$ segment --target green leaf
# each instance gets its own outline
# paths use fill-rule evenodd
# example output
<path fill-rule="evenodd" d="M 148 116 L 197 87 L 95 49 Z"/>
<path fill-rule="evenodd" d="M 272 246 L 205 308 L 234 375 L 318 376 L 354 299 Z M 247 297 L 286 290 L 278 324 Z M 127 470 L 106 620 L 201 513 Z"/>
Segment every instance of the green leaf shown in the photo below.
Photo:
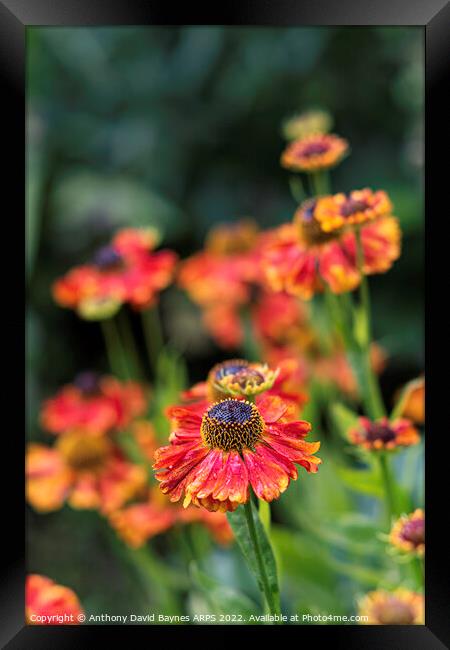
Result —
<path fill-rule="evenodd" d="M 337 432 L 348 442 L 348 431 L 357 424 L 358 418 L 357 414 L 347 407 L 340 403 L 333 403 L 330 408 L 330 415 L 334 426 Z"/>
<path fill-rule="evenodd" d="M 356 492 L 379 498 L 383 498 L 384 494 L 383 488 L 378 473 L 372 470 L 365 469 L 359 470 L 341 467 L 337 468 L 337 474 L 346 486 Z"/>
<path fill-rule="evenodd" d="M 254 575 L 259 585 L 261 591 L 265 593 L 265 579 L 276 603 L 279 603 L 279 592 L 277 570 L 276 564 L 272 548 L 264 528 L 259 518 L 258 512 L 250 500 L 249 505 L 264 567 L 265 575 L 262 572 L 257 556 L 250 532 L 245 511 L 245 507 L 238 507 L 236 511 L 227 513 L 228 519 L 240 548 L 251 571 Z"/>
<path fill-rule="evenodd" d="M 208 604 L 216 615 L 234 616 L 238 617 L 237 621 L 225 621 L 234 623 L 245 622 L 244 620 L 240 621 L 238 616 L 242 616 L 245 620 L 251 615 L 257 615 L 257 608 L 255 603 L 244 594 L 233 588 L 223 585 L 200 570 L 196 563 L 190 564 L 190 572 L 192 580 L 196 586 L 203 594 Z"/>
<path fill-rule="evenodd" d="M 362 348 L 367 344 L 367 334 L 368 330 L 367 317 L 365 310 L 360 307 L 354 309 L 354 335 L 355 339 Z"/>

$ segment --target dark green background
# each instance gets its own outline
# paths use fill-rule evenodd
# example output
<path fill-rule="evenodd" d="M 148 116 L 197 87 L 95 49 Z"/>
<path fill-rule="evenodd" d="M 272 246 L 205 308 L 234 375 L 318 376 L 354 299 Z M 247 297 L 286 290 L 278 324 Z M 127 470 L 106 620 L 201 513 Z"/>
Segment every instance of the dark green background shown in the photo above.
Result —
<path fill-rule="evenodd" d="M 28 438 L 43 439 L 36 420 L 40 401 L 85 367 L 107 368 L 98 326 L 78 320 L 72 312 L 61 310 L 52 302 L 49 285 L 72 265 L 80 263 L 120 225 L 156 224 L 163 231 L 163 242 L 184 257 L 198 249 L 212 223 L 252 215 L 263 228 L 288 220 L 296 207 L 289 194 L 286 172 L 278 165 L 283 143 L 279 126 L 285 116 L 317 105 L 333 113 L 336 132 L 349 140 L 353 153 L 333 173 L 334 190 L 347 190 L 367 186 L 388 190 L 404 233 L 404 254 L 388 274 L 371 279 L 375 335 L 390 353 L 390 365 L 382 380 L 386 394 L 422 370 L 423 238 L 422 138 L 423 132 L 423 30 L 416 28 L 121 28 L 29 28 L 27 32 L 27 150 L 28 406 Z M 109 561 L 107 535 L 94 515 L 66 511 L 42 517 L 30 514 L 29 539 L 30 568 L 77 586 L 86 604 L 101 611 L 124 613 L 121 603 L 140 600 L 134 580 Z M 221 354 L 197 327 L 197 312 L 174 287 L 163 296 L 162 307 L 166 336 L 185 353 L 192 379 L 198 379 Z"/>

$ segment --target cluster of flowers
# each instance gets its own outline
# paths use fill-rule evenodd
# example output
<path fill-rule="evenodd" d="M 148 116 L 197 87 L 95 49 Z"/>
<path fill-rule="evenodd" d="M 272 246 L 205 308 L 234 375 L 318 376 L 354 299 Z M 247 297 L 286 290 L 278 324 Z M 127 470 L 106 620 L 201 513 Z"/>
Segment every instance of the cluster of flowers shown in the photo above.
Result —
<path fill-rule="evenodd" d="M 122 382 L 112 377 L 102 377 L 88 371 L 77 376 L 72 384 L 64 387 L 53 397 L 44 402 L 41 412 L 41 423 L 44 430 L 55 437 L 55 443 L 51 446 L 35 443 L 28 444 L 26 460 L 26 492 L 28 501 L 36 511 L 43 513 L 58 510 L 67 502 L 72 508 L 98 510 L 108 521 L 126 543 L 133 547 L 142 546 L 152 537 L 178 524 L 199 522 L 207 527 L 218 541 L 227 544 L 233 536 L 224 515 L 215 515 L 192 508 L 187 510 L 171 505 L 149 481 L 148 465 L 152 462 L 157 443 L 152 424 L 144 418 L 148 405 L 148 391 L 134 381 Z M 121 448 L 119 435 L 125 431 L 131 436 L 142 458 L 142 463 L 131 462 Z"/>
<path fill-rule="evenodd" d="M 325 351 L 312 321 L 308 301 L 318 292 L 340 294 L 354 290 L 366 275 L 386 272 L 400 255 L 401 230 L 386 192 L 367 188 L 334 195 L 322 190 L 320 173 L 338 164 L 348 152 L 348 142 L 327 132 L 326 115 L 314 114 L 291 120 L 284 127 L 290 141 L 280 159 L 283 168 L 306 174 L 311 184 L 318 183 L 314 196 L 301 202 L 290 222 L 262 233 L 251 220 L 212 229 L 203 250 L 178 265 L 176 255 L 170 251 L 153 251 L 157 238 L 152 230 L 125 229 L 117 233 L 109 246 L 99 249 L 89 264 L 75 268 L 53 285 L 54 300 L 87 319 L 110 319 L 125 303 L 142 312 L 154 304 L 160 291 L 176 277 L 179 285 L 202 310 L 204 324 L 219 345 L 230 350 L 242 345 L 245 331 L 243 316 L 249 316 L 253 335 L 267 364 L 231 359 L 213 367 L 204 381 L 182 394 L 182 402 L 166 410 L 172 426 L 168 444 L 159 448 L 152 426 L 146 417 L 148 393 L 140 384 L 84 373 L 42 406 L 42 429 L 55 436 L 55 445 L 30 444 L 27 455 L 27 499 L 40 513 L 56 510 L 66 502 L 72 507 L 97 509 L 130 547 L 140 547 L 153 536 L 179 524 L 202 523 L 220 543 L 229 543 L 233 537 L 225 514 L 248 502 L 252 492 L 266 503 L 278 498 L 298 476 L 297 465 L 315 474 L 322 460 L 315 456 L 321 443 L 306 441 L 312 424 L 299 418 L 311 377 L 336 384 L 347 396 L 357 398 L 358 386 L 339 338 L 331 336 Z M 417 383 L 403 396 L 401 413 L 393 420 L 360 418 L 358 426 L 349 432 L 349 441 L 362 449 L 385 454 L 420 441 L 414 422 L 423 423 L 423 382 Z M 419 623 L 423 617 L 423 596 L 400 590 L 391 593 L 373 592 L 360 604 L 370 623 Z M 391 533 L 391 544 L 403 552 L 423 554 L 424 522 L 422 510 L 396 521 Z M 40 576 L 30 576 L 26 608 L 39 610 L 42 594 L 59 588 L 75 609 L 79 606 L 72 593 Z M 120 433 L 130 434 L 147 464 L 153 462 L 159 489 L 151 481 L 146 465 L 129 461 L 120 444 Z M 378 346 L 371 346 L 371 362 L 375 371 L 382 371 L 387 357 Z"/>

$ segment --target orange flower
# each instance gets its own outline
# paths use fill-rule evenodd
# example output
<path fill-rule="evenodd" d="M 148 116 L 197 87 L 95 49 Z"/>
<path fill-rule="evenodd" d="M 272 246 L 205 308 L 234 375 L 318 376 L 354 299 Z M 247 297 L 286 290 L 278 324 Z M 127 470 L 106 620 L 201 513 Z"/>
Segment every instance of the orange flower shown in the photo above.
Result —
<path fill-rule="evenodd" d="M 225 546 L 230 544 L 234 538 L 233 532 L 225 514 L 219 511 L 215 512 L 210 511 L 203 508 L 197 508 L 192 506 L 178 509 L 178 519 L 181 523 L 188 524 L 193 524 L 197 523 L 204 526 L 211 534 L 214 539 L 217 543 Z"/>
<path fill-rule="evenodd" d="M 324 232 L 331 232 L 345 226 L 356 225 L 372 221 L 381 216 L 385 216 L 391 214 L 392 210 L 392 205 L 390 199 L 384 191 L 380 191 L 374 192 L 367 188 L 360 190 L 356 190 L 346 194 L 342 193 L 318 199 L 315 211 L 315 217 L 319 223 Z"/>
<path fill-rule="evenodd" d="M 411 515 L 404 515 L 395 522 L 390 533 L 390 542 L 393 546 L 402 551 L 408 553 L 413 553 L 423 557 L 425 550 L 425 524 L 424 511 L 420 509 L 416 509 Z"/>
<path fill-rule="evenodd" d="M 286 400 L 297 401 L 299 408 L 307 399 L 305 392 L 310 373 L 309 363 L 304 356 L 299 354 L 297 350 L 290 346 L 268 346 L 265 351 L 265 356 L 272 367 L 277 367 L 279 370 L 279 374 L 272 390 L 270 393 L 276 394 Z"/>
<path fill-rule="evenodd" d="M 272 231 L 266 242 L 262 252 L 262 267 L 266 282 L 272 291 L 284 291 L 308 300 L 317 292 L 323 290 L 325 285 L 335 294 L 350 291 L 356 288 L 360 282 L 360 273 L 358 269 L 355 232 L 347 230 L 325 233 L 316 218 L 316 200 L 308 200 L 300 206 L 295 215 L 293 223 L 283 225 Z M 361 239 L 364 256 L 363 272 L 366 274 L 386 272 L 400 253 L 400 231 L 397 220 L 393 217 L 387 215 L 361 227 Z"/>
<path fill-rule="evenodd" d="M 410 419 L 417 424 L 422 425 L 425 420 L 425 379 L 422 377 L 408 383 L 406 387 L 403 396 L 401 397 L 402 403 L 399 415 L 406 418 Z"/>
<path fill-rule="evenodd" d="M 135 420 L 130 426 L 130 432 L 134 438 L 141 452 L 146 459 L 150 461 L 153 461 L 155 451 L 157 447 L 156 435 L 152 423 L 147 420 Z"/>
<path fill-rule="evenodd" d="M 205 306 L 203 310 L 203 322 L 207 330 L 218 345 L 225 350 L 232 350 L 238 348 L 243 341 L 244 333 L 241 321 L 238 307 L 236 305 L 224 303 L 225 304 L 216 304 Z"/>
<path fill-rule="evenodd" d="M 177 514 L 175 508 L 169 507 L 157 497 L 153 489 L 146 501 L 132 504 L 121 509 L 113 511 L 109 516 L 109 521 L 111 525 L 116 531 L 119 536 L 132 548 L 138 548 L 142 546 L 151 538 L 166 531 L 175 524 Z"/>
<path fill-rule="evenodd" d="M 157 450 L 155 454 L 155 468 L 162 492 L 169 494 L 172 501 L 178 501 L 185 492 L 184 507 L 192 503 L 212 511 L 234 511 L 239 505 L 248 501 L 250 484 L 258 497 L 269 502 L 279 497 L 287 488 L 291 479 L 295 480 L 298 474 L 294 463 L 301 465 L 309 472 L 316 472 L 321 461 L 313 455 L 320 447 L 320 443 L 307 442 L 303 440 L 312 428 L 307 421 L 292 421 L 291 408 L 281 398 L 264 394 L 256 404 L 236 399 L 227 399 L 209 406 L 206 410 L 179 407 L 172 409 L 171 415 L 176 427 L 170 437 L 170 444 Z"/>
<path fill-rule="evenodd" d="M 349 432 L 350 441 L 354 444 L 359 445 L 366 449 L 373 450 L 391 450 L 403 446 L 409 446 L 417 444 L 420 442 L 419 434 L 410 421 L 405 419 L 397 419 L 391 422 L 385 417 L 376 421 L 372 421 L 362 416 L 359 420 L 359 426 Z"/>
<path fill-rule="evenodd" d="M 285 149 L 281 157 L 281 165 L 286 168 L 291 170 L 311 173 L 333 167 L 341 161 L 348 151 L 348 143 L 344 139 L 332 134 L 314 133 L 303 138 L 292 142 Z"/>
<path fill-rule="evenodd" d="M 59 509 L 67 501 L 74 509 L 97 509 L 104 514 L 117 509 L 130 500 L 141 494 L 146 485 L 147 480 L 145 468 L 128 462 L 119 449 L 105 437 L 92 436 L 80 431 L 72 431 L 59 437 L 55 447 L 50 448 L 40 444 L 30 444 L 27 449 L 26 466 L 26 492 L 27 500 L 34 509 L 41 512 L 47 512 Z"/>
<path fill-rule="evenodd" d="M 293 296 L 282 292 L 277 293 L 264 291 L 260 296 L 252 312 L 254 330 L 257 337 L 263 343 L 277 346 L 289 343 L 296 343 L 301 347 L 306 347 L 311 341 L 312 334 L 309 319 L 308 307 Z"/>
<path fill-rule="evenodd" d="M 190 257 L 182 263 L 177 282 L 188 294 L 192 301 L 202 308 L 204 324 L 218 344 L 227 349 L 237 347 L 242 340 L 243 334 L 239 316 L 239 309 L 250 300 L 251 290 L 251 283 L 256 281 L 258 270 L 256 245 L 258 241 L 258 233 L 256 225 L 251 220 L 244 220 L 235 224 L 220 225 L 212 229 L 207 238 L 204 250 Z"/>
<path fill-rule="evenodd" d="M 424 600 L 421 594 L 413 592 L 401 588 L 391 592 L 381 590 L 369 592 L 361 601 L 359 605 L 359 615 L 368 617 L 368 620 L 362 621 L 363 624 L 370 625 L 417 625 L 424 624 Z"/>
<path fill-rule="evenodd" d="M 186 290 L 189 296 L 194 302 L 203 307 L 225 303 L 235 305 L 245 304 L 249 297 L 249 291 L 245 277 L 242 272 L 242 266 L 239 259 L 233 259 L 233 256 L 217 256 L 205 251 L 194 255 L 182 263 L 178 277 L 179 285 Z"/>
<path fill-rule="evenodd" d="M 144 413 L 146 408 L 146 400 L 144 391 L 140 385 L 134 382 L 121 382 L 113 377 L 100 377 L 95 373 L 86 372 L 78 375 L 75 379 L 73 384 L 65 386 L 53 397 L 44 402 L 40 416 L 42 427 L 51 433 L 60 434 L 73 429 L 82 429 L 88 433 L 96 435 L 101 435 L 110 431 L 122 429 L 130 423 L 132 419 Z"/>
<path fill-rule="evenodd" d="M 151 538 L 164 532 L 178 523 L 185 525 L 193 523 L 200 523 L 208 529 L 218 543 L 227 544 L 233 539 L 233 534 L 225 515 L 219 512 L 213 513 L 193 507 L 184 508 L 168 500 L 158 488 L 152 488 L 146 501 L 133 504 L 111 513 L 109 521 L 120 537 L 131 547 L 138 548 L 142 546 Z"/>
<path fill-rule="evenodd" d="M 155 242 L 155 234 L 152 230 L 124 229 L 117 233 L 110 244 L 98 250 L 91 263 L 74 268 L 53 284 L 53 297 L 59 305 L 76 310 L 80 316 L 88 319 L 107 318 L 114 314 L 123 303 L 128 303 L 137 310 L 145 309 L 155 303 L 158 293 L 171 282 L 176 261 L 176 255 L 171 251 L 152 252 Z"/>
<path fill-rule="evenodd" d="M 230 257 L 228 256 L 243 255 L 242 262 L 245 264 L 247 256 L 254 248 L 258 238 L 258 228 L 255 222 L 251 219 L 243 219 L 234 223 L 220 224 L 211 229 L 206 239 L 205 248 L 213 255 Z M 249 269 L 250 274 L 253 269 Z"/>
<path fill-rule="evenodd" d="M 59 585 L 50 579 L 41 575 L 35 574 L 27 575 L 26 582 L 25 595 L 26 623 L 29 625 L 74 625 L 80 622 L 78 616 L 82 617 L 84 613 L 82 608 L 76 595 L 70 588 Z"/>

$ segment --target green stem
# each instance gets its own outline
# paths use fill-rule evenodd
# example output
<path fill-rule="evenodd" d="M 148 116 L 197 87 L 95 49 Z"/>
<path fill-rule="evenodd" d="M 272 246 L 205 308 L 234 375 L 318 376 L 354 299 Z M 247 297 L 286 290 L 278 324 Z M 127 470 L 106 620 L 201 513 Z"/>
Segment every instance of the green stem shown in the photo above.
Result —
<path fill-rule="evenodd" d="M 241 321 L 244 333 L 243 348 L 245 354 L 245 358 L 249 361 L 259 361 L 261 358 L 260 348 L 255 338 L 255 335 L 253 329 L 253 323 L 249 309 L 247 308 L 241 311 Z"/>
<path fill-rule="evenodd" d="M 142 312 L 142 325 L 149 361 L 154 374 L 156 376 L 159 355 L 163 346 L 163 339 L 161 325 L 157 306 L 156 306 L 148 310 Z"/>
<path fill-rule="evenodd" d="M 188 581 L 179 573 L 168 567 L 157 557 L 149 544 L 137 549 L 133 549 L 123 542 L 106 523 L 103 519 L 105 533 L 113 550 L 125 564 L 133 567 L 150 601 L 154 602 L 157 595 L 162 613 L 176 615 L 180 613 L 180 606 L 175 592 L 187 589 L 189 585 Z"/>
<path fill-rule="evenodd" d="M 378 455 L 380 470 L 385 492 L 386 515 L 388 530 L 392 524 L 392 519 L 398 514 L 395 490 L 395 486 L 392 478 L 389 460 L 386 454 L 382 452 L 376 452 Z"/>
<path fill-rule="evenodd" d="M 311 182 L 315 196 L 326 196 L 329 192 L 329 186 L 328 179 L 325 172 L 321 171 L 316 171 L 318 172 L 313 172 L 309 175 L 311 180 Z"/>
<path fill-rule="evenodd" d="M 259 541 L 253 519 L 253 516 L 251 500 L 249 499 L 244 505 L 245 514 L 250 538 L 253 546 L 260 573 L 262 580 L 261 588 L 267 604 L 270 614 L 275 615 L 281 615 L 281 609 L 278 600 L 272 592 L 264 563 Z"/>
<path fill-rule="evenodd" d="M 148 473 L 148 480 L 149 484 L 153 484 L 153 475 L 152 462 L 143 453 L 133 435 L 125 431 L 117 433 L 117 441 L 129 460 L 133 463 L 144 466 Z"/>
<path fill-rule="evenodd" d="M 372 337 L 371 328 L 371 309 L 369 287 L 367 278 L 364 272 L 364 252 L 362 244 L 360 228 L 356 228 L 355 232 L 356 246 L 356 254 L 357 266 L 361 276 L 359 291 L 361 323 L 361 331 L 359 331 L 359 340 L 361 363 L 360 375 L 363 380 L 363 395 L 365 406 L 369 416 L 373 419 L 378 419 L 386 415 L 378 380 L 373 370 L 371 361 L 370 350 Z"/>
<path fill-rule="evenodd" d="M 150 545 L 137 549 L 127 549 L 129 560 L 135 567 L 139 576 L 144 581 L 144 585 L 154 597 L 156 588 L 160 598 L 161 609 L 164 614 L 179 614 L 180 607 L 177 599 L 172 591 L 174 589 L 180 588 L 181 576 L 174 575 L 169 571 L 167 571 L 159 559 L 155 557 Z"/>
<path fill-rule="evenodd" d="M 262 523 L 266 531 L 268 537 L 270 537 L 271 519 L 271 513 L 270 504 L 261 498 L 259 501 L 259 515 Z"/>
<path fill-rule="evenodd" d="M 424 580 L 424 569 L 422 561 L 419 557 L 414 557 L 411 564 L 413 570 L 414 576 L 417 586 L 419 589 L 423 586 Z"/>
<path fill-rule="evenodd" d="M 295 202 L 299 204 L 306 198 L 307 194 L 304 188 L 304 186 L 300 176 L 291 176 L 289 179 L 289 185 L 292 196 Z"/>
<path fill-rule="evenodd" d="M 140 379 L 144 377 L 138 351 L 128 315 L 123 308 L 118 315 L 118 323 L 121 336 L 128 354 L 132 362 L 133 374 L 133 378 Z"/>
<path fill-rule="evenodd" d="M 122 379 L 128 379 L 130 376 L 127 364 L 126 355 L 122 345 L 120 337 L 115 320 L 112 318 L 100 321 L 102 331 L 105 343 L 106 350 L 111 370 L 113 374 Z"/>

